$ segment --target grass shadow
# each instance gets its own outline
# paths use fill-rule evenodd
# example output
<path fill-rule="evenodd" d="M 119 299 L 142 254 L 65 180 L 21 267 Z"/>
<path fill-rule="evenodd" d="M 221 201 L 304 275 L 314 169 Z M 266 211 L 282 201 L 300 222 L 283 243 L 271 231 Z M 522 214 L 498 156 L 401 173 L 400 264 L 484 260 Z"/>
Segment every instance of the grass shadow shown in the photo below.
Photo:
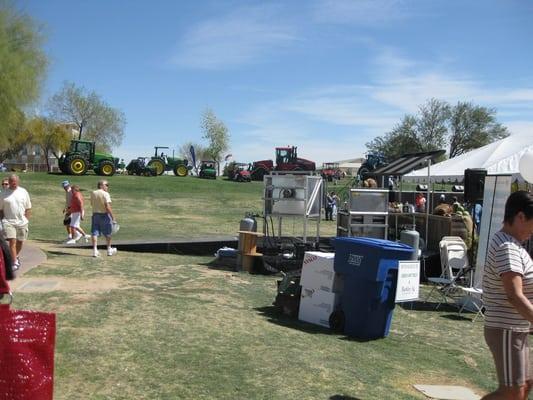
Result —
<path fill-rule="evenodd" d="M 424 311 L 445 312 L 450 312 L 457 311 L 456 307 L 450 304 L 444 303 L 433 302 L 425 301 L 415 301 L 411 302 L 400 303 L 399 306 L 405 310 L 418 311 Z"/>
<path fill-rule="evenodd" d="M 209 269 L 217 270 L 219 271 L 234 272 L 238 272 L 236 269 L 236 263 L 227 263 L 221 262 L 216 259 L 213 260 L 205 263 L 199 263 L 198 265 L 206 266 Z"/>
<path fill-rule="evenodd" d="M 46 251 L 47 254 L 57 256 L 63 256 L 67 255 L 72 256 L 76 256 L 77 254 L 64 251 L 52 251 L 48 250 L 50 251 Z"/>
<path fill-rule="evenodd" d="M 304 332 L 312 334 L 330 334 L 332 333 L 329 329 L 300 321 L 295 317 L 288 316 L 281 312 L 280 308 L 273 306 L 267 306 L 255 308 L 262 316 L 266 317 L 267 321 L 274 324 Z"/>
<path fill-rule="evenodd" d="M 360 398 L 356 397 L 341 395 L 335 394 L 337 395 L 330 396 L 328 400 L 361 400 Z"/>
<path fill-rule="evenodd" d="M 454 313 L 456 314 L 449 314 L 443 315 L 440 317 L 445 318 L 454 321 L 472 321 L 472 319 L 462 315 L 463 314 Z"/>

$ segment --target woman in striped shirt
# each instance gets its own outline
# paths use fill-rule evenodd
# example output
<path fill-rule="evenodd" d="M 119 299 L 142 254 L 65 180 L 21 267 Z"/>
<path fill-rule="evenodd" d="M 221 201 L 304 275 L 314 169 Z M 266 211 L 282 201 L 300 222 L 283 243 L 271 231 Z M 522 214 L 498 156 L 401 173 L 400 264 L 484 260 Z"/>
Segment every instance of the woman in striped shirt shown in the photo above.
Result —
<path fill-rule="evenodd" d="M 533 195 L 525 191 L 518 191 L 511 194 L 506 201 L 503 228 L 493 236 L 488 248 L 483 280 L 483 300 L 485 308 L 485 340 L 493 355 L 500 388 L 488 395 L 482 399 L 526 399 L 533 383 L 533 372 L 529 364 L 529 348 L 528 337 L 533 321 L 533 261 L 522 245 L 533 233 Z"/>

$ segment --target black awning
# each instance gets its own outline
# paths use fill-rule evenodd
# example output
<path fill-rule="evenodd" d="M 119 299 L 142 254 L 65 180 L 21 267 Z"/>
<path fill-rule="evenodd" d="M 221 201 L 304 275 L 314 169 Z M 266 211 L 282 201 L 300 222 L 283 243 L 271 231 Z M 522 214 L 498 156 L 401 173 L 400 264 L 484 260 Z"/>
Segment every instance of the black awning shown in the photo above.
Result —
<path fill-rule="evenodd" d="M 376 169 L 370 172 L 371 175 L 377 175 L 382 176 L 387 175 L 398 176 L 402 176 L 415 170 L 427 166 L 428 159 L 429 160 L 433 161 L 445 153 L 445 150 L 436 150 L 434 151 L 405 154 L 387 165 Z"/>

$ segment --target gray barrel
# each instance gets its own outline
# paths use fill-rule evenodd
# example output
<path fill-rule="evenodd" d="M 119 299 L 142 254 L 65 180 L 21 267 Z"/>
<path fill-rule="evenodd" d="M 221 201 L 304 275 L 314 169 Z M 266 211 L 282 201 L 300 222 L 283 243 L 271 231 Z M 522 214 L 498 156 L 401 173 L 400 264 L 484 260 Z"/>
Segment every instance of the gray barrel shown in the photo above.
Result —
<path fill-rule="evenodd" d="M 414 250 L 411 258 L 412 260 L 416 260 L 418 259 L 418 255 L 420 238 L 419 232 L 415 230 L 403 230 L 400 234 L 400 242 L 407 245 L 411 246 Z"/>
<path fill-rule="evenodd" d="M 246 217 L 241 220 L 240 223 L 239 230 L 242 231 L 246 231 L 251 232 L 249 231 L 256 232 L 257 230 L 257 222 L 254 218 L 246 216 Z"/>
<path fill-rule="evenodd" d="M 239 231 L 256 232 L 257 230 L 257 222 L 254 217 L 246 216 L 240 221 L 239 227 Z M 236 270 L 241 272 L 242 268 L 242 259 L 243 245 L 242 240 L 243 234 L 239 234 L 238 248 L 237 259 L 237 265 Z"/>

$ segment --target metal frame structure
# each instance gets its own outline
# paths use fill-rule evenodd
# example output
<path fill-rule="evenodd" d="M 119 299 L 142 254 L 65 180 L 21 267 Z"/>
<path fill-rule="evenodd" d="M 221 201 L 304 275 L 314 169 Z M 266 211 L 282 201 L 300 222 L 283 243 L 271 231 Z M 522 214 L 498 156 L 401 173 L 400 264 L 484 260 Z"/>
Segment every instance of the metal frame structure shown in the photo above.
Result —
<path fill-rule="evenodd" d="M 363 232 L 361 236 L 382 238 L 387 240 L 388 234 L 388 199 L 389 191 L 381 189 L 350 189 L 347 205 L 348 209 L 338 212 L 337 217 L 337 236 L 353 236 L 353 229 L 361 228 Z M 359 207 L 354 207 L 357 202 L 357 197 L 367 195 L 373 196 L 377 195 L 384 198 L 382 209 L 377 211 L 364 211 L 359 209 Z M 383 235 L 372 235 L 372 228 L 378 228 L 383 230 Z"/>
<path fill-rule="evenodd" d="M 309 171 L 272 171 L 270 175 L 264 176 L 264 213 L 265 219 L 270 216 L 278 219 L 278 228 L 277 237 L 282 238 L 283 218 L 295 218 L 302 219 L 303 223 L 303 231 L 302 238 L 304 243 L 307 243 L 309 221 L 315 220 L 316 224 L 316 234 L 315 243 L 318 243 L 320 238 L 320 230 L 321 212 L 323 204 L 323 180 L 321 176 Z M 263 229 L 266 236 L 266 220 Z"/>

